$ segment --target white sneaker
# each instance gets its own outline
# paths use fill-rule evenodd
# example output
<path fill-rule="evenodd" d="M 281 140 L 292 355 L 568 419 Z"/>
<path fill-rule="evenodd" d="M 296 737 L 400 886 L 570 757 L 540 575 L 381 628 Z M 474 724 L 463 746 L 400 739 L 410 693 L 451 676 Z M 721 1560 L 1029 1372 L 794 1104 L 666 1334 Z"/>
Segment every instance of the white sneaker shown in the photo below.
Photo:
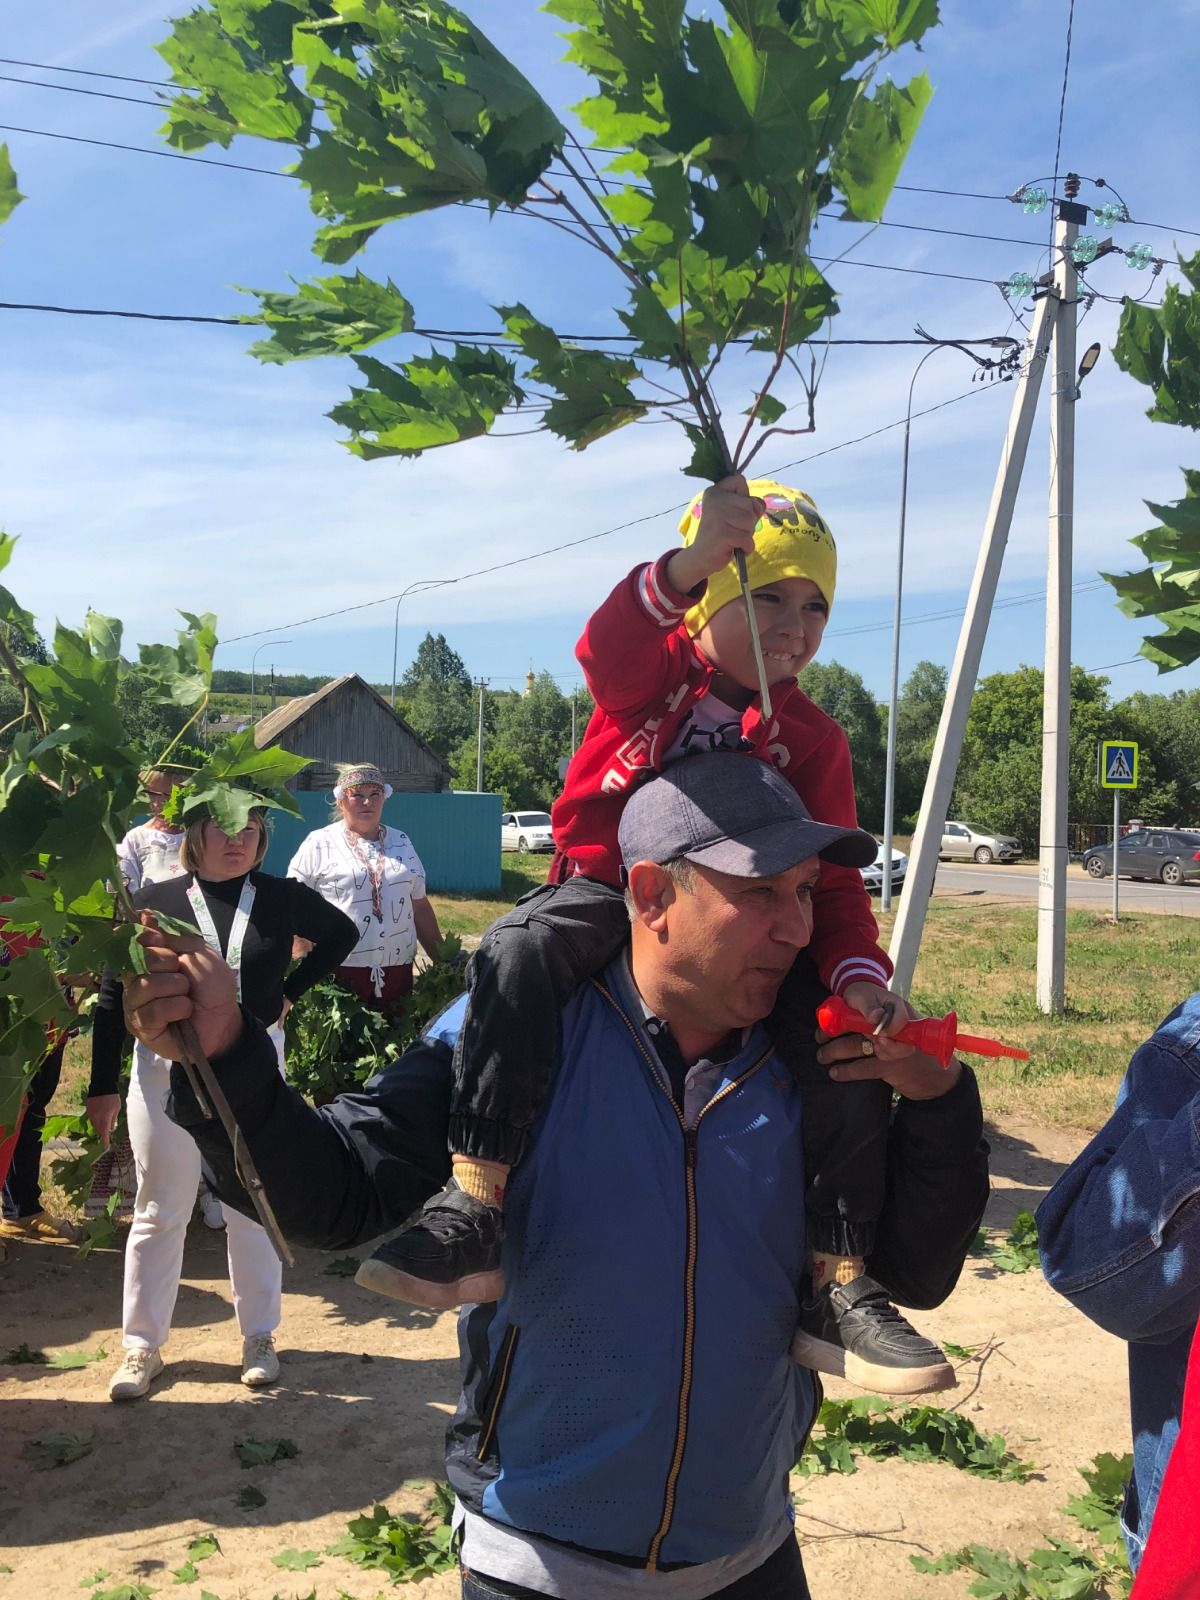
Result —
<path fill-rule="evenodd" d="M 275 1350 L 273 1338 L 269 1333 L 245 1337 L 243 1346 L 241 1382 L 248 1387 L 255 1388 L 268 1386 L 277 1380 L 280 1370 L 279 1360 Z"/>
<path fill-rule="evenodd" d="M 128 1400 L 145 1396 L 153 1380 L 164 1371 L 164 1363 L 157 1349 L 134 1348 L 126 1351 L 122 1362 L 110 1382 L 109 1396 L 112 1401 Z"/>
<path fill-rule="evenodd" d="M 225 1220 L 221 1201 L 211 1190 L 204 1188 L 201 1192 L 199 1200 L 201 1214 L 204 1225 L 208 1228 L 214 1230 L 219 1230 L 225 1228 Z"/>

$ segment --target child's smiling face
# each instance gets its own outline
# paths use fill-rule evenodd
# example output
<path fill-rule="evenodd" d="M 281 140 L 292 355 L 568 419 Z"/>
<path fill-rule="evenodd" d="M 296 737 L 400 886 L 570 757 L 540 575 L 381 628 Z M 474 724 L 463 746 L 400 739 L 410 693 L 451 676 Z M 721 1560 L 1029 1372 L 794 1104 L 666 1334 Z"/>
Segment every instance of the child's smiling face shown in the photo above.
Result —
<path fill-rule="evenodd" d="M 828 605 L 818 585 L 808 578 L 790 577 L 774 581 L 752 591 L 760 639 L 769 685 L 795 678 L 815 655 L 821 643 L 828 616 Z M 696 642 L 716 670 L 746 690 L 757 691 L 758 679 L 742 597 L 717 610 L 696 636 Z"/>

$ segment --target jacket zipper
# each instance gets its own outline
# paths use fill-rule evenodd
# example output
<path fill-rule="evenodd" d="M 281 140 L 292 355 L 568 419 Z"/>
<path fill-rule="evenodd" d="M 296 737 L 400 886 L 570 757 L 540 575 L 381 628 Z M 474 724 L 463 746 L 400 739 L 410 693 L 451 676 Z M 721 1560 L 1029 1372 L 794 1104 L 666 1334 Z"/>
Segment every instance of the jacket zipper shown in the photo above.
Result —
<path fill-rule="evenodd" d="M 675 1444 L 665 1483 L 662 1514 L 648 1551 L 645 1571 L 656 1571 L 662 1546 L 669 1532 L 674 1516 L 677 1486 L 687 1441 L 695 1336 L 695 1281 L 698 1227 L 695 1173 L 698 1161 L 698 1125 L 711 1108 L 738 1088 L 769 1059 L 773 1051 L 769 1048 L 738 1077 L 713 1096 L 700 1111 L 693 1126 L 689 1128 L 664 1083 L 657 1063 L 647 1051 L 636 1029 L 613 998 L 596 979 L 593 984 L 621 1018 L 650 1069 L 652 1078 L 666 1098 L 676 1116 L 683 1137 L 685 1192 L 687 1218 L 684 1284 L 685 1320 Z"/>
<path fill-rule="evenodd" d="M 507 1331 L 498 1354 L 499 1375 L 478 1446 L 476 1460 L 484 1460 L 491 1446 L 508 1382 L 519 1331 L 514 1323 Z"/>

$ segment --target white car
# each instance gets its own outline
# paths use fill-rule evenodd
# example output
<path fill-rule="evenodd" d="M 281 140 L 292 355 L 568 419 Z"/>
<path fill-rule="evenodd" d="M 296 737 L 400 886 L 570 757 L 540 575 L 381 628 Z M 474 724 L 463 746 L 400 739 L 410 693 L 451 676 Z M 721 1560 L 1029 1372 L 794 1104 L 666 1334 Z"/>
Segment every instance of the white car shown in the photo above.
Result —
<path fill-rule="evenodd" d="M 860 869 L 864 883 L 869 893 L 881 893 L 883 888 L 884 869 L 886 858 L 883 844 L 880 840 L 875 861 L 869 865 Z M 893 847 L 892 854 L 892 868 L 891 887 L 893 892 L 899 891 L 904 882 L 908 865 L 908 856 Z"/>
<path fill-rule="evenodd" d="M 522 811 L 503 814 L 501 818 L 501 850 L 515 849 L 522 853 L 545 851 L 552 852 L 555 848 L 550 815 L 546 812 L 534 811 Z"/>

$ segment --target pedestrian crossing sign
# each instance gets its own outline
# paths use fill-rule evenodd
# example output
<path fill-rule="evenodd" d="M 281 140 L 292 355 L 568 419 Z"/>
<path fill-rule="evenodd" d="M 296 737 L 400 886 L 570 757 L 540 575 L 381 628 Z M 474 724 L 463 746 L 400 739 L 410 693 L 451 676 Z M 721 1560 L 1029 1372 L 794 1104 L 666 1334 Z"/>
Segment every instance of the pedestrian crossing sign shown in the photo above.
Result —
<path fill-rule="evenodd" d="M 1101 741 L 1100 747 L 1099 778 L 1101 786 L 1110 789 L 1132 790 L 1138 786 L 1139 745 L 1135 742 L 1124 740 Z"/>

